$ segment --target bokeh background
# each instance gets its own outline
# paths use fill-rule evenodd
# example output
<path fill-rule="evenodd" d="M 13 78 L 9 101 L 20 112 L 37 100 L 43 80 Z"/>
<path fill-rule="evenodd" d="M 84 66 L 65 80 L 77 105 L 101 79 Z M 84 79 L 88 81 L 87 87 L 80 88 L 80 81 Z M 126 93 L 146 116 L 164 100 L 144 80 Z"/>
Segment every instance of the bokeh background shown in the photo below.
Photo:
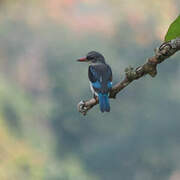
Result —
<path fill-rule="evenodd" d="M 180 61 L 180 57 L 178 53 L 158 67 L 158 76 L 153 79 L 147 76 L 133 83 L 121 92 L 115 101 L 111 100 L 111 112 L 102 114 L 97 107 L 93 108 L 85 118 L 77 112 L 76 106 L 79 101 L 89 99 L 91 95 L 87 74 L 87 65 L 78 63 L 74 60 L 93 50 L 101 52 L 113 69 L 114 83 L 123 79 L 125 67 L 130 65 L 136 67 L 144 63 L 146 58 L 153 55 L 153 50 L 163 42 L 164 36 L 171 22 L 179 15 L 180 1 L 175 0 L 49 0 L 0 0 L 0 7 L 0 180 L 141 180 L 180 180 L 180 174 Z"/>

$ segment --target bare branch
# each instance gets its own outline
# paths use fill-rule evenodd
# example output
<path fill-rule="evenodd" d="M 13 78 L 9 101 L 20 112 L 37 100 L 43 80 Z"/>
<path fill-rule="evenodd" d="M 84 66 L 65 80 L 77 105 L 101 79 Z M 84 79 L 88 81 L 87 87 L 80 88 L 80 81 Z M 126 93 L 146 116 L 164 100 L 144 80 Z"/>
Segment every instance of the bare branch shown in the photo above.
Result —
<path fill-rule="evenodd" d="M 109 97 L 115 99 L 117 94 L 123 89 L 127 86 L 133 81 L 138 79 L 148 74 L 152 77 L 155 77 L 157 74 L 157 65 L 161 63 L 168 58 L 178 51 L 180 50 L 180 38 L 177 38 L 168 42 L 164 42 L 160 47 L 155 49 L 155 55 L 152 57 L 147 59 L 146 63 L 144 65 L 140 66 L 135 69 L 131 67 L 131 66 L 125 69 L 125 79 L 120 82 L 114 85 L 110 92 Z M 84 115 L 86 115 L 88 111 L 89 110 L 93 107 L 98 104 L 98 98 L 96 99 L 93 98 L 87 101 L 80 101 L 77 106 L 79 112 L 83 114 Z"/>

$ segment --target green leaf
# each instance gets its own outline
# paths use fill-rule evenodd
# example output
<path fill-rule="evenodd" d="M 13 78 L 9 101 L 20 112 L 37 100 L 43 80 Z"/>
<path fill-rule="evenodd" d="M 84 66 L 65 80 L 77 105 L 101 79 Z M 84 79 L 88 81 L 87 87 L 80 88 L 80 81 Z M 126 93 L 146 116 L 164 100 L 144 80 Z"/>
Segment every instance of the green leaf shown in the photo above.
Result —
<path fill-rule="evenodd" d="M 165 42 L 169 41 L 178 37 L 180 37 L 180 14 L 172 24 L 171 24 L 165 37 Z"/>

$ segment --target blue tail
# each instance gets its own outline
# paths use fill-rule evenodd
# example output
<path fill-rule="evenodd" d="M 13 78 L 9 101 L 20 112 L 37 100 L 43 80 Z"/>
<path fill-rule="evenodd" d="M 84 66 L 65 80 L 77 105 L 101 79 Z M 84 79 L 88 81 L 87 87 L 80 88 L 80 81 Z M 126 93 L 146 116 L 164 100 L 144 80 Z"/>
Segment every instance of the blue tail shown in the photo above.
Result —
<path fill-rule="evenodd" d="M 107 111 L 105 112 L 110 112 L 110 106 L 109 101 L 108 94 L 104 94 L 100 93 L 98 95 L 99 99 L 99 103 L 101 112 Z"/>

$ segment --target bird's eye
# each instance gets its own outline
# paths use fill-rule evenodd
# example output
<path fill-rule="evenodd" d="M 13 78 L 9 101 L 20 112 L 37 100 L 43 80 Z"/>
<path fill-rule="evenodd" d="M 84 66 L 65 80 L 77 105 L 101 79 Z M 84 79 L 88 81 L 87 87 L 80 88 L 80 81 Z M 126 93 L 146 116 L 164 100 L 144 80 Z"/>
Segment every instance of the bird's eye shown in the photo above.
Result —
<path fill-rule="evenodd" d="M 88 61 L 89 60 L 93 60 L 95 58 L 92 56 L 87 56 Z"/>

